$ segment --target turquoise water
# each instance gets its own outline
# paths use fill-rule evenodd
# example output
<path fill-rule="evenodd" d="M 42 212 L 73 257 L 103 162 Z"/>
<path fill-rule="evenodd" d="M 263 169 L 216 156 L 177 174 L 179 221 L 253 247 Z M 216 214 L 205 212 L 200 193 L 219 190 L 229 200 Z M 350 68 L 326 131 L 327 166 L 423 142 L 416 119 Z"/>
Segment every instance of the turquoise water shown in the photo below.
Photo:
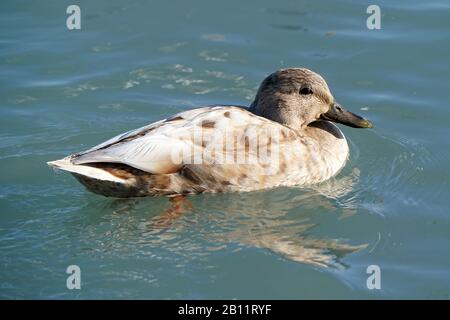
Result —
<path fill-rule="evenodd" d="M 67 299 L 94 298 L 206 298 L 344 298 L 450 298 L 450 197 L 450 143 L 449 134 L 450 112 L 448 83 L 450 47 L 450 4 L 446 1 L 377 1 L 382 13 L 382 30 L 367 30 L 366 23 L 368 1 L 252 1 L 77 1 L 82 15 L 81 30 L 68 31 L 65 11 L 71 1 L 1 1 L 0 12 L 0 298 L 24 298 Z M 203 195 L 188 197 L 194 207 L 167 228 L 156 228 L 153 219 L 170 207 L 167 198 L 114 200 L 88 193 L 71 175 L 54 173 L 45 162 L 88 148 L 117 134 L 205 103 L 250 104 L 261 79 L 278 68 L 302 65 L 323 74 L 340 104 L 372 120 L 376 127 L 368 131 L 341 127 L 350 142 L 351 156 L 344 170 L 329 182 L 308 189 L 286 188 L 243 194 Z M 75 264 L 81 268 L 81 290 L 66 289 L 66 267 Z M 369 290 L 366 285 L 368 265 L 378 265 L 381 270 L 381 290 Z"/>

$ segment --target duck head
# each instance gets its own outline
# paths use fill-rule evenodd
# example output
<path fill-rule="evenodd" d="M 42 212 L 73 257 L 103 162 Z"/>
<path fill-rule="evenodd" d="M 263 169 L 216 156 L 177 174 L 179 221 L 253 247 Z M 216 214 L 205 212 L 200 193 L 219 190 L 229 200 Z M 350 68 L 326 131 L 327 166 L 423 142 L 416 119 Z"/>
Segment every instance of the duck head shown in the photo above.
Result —
<path fill-rule="evenodd" d="M 316 121 L 325 120 L 343 124 L 355 128 L 373 128 L 372 122 L 346 110 L 335 101 L 324 79 L 318 74 L 310 70 L 303 68 L 290 68 L 279 70 L 265 78 L 259 88 L 255 99 L 250 108 L 252 112 L 258 115 L 280 123 L 295 129 L 301 129 Z"/>

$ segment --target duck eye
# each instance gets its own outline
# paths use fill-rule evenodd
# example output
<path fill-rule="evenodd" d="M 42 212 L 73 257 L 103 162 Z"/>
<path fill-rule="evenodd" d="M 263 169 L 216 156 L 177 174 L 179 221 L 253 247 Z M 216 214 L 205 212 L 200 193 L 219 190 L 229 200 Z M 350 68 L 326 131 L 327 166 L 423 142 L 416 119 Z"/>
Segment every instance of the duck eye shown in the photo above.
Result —
<path fill-rule="evenodd" d="M 313 94 L 313 92 L 311 88 L 306 86 L 307 87 L 302 87 L 299 92 L 302 95 L 308 95 Z"/>

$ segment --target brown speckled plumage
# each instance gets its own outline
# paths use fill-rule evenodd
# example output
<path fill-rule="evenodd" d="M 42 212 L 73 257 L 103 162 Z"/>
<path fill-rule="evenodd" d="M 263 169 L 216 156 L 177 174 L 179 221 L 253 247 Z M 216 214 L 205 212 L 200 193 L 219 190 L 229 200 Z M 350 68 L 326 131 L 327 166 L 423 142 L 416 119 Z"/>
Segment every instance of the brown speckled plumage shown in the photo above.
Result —
<path fill-rule="evenodd" d="M 331 122 L 319 119 L 321 115 L 327 112 L 335 101 L 324 80 L 318 75 L 306 69 L 285 69 L 268 76 L 262 83 L 250 109 L 238 106 L 218 106 L 198 108 L 180 113 L 171 117 L 113 138 L 89 150 L 49 163 L 53 166 L 70 172 L 90 191 L 107 196 L 122 197 L 218 192 L 248 191 L 279 186 L 306 185 L 324 181 L 339 172 L 348 157 L 348 145 L 342 132 Z M 306 97 L 298 92 L 305 85 L 313 91 Z"/>

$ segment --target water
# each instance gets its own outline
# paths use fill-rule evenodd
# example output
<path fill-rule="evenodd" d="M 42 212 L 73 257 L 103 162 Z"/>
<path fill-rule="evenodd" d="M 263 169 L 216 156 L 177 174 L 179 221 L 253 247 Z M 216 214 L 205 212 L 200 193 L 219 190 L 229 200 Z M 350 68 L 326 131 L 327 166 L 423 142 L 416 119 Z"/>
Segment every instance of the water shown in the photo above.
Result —
<path fill-rule="evenodd" d="M 82 11 L 82 31 L 68 31 L 65 10 L 71 1 L 3 1 L 0 5 L 0 292 L 0 298 L 164 298 L 428 298 L 449 299 L 450 293 L 449 140 L 450 108 L 448 90 L 450 43 L 450 5 L 445 1 L 378 1 L 382 14 L 382 30 L 367 30 L 366 23 L 368 2 L 354 1 L 327 2 L 279 1 L 237 2 L 223 1 L 77 1 Z M 44 162 L 85 149 L 112 136 L 198 105 L 219 103 L 249 104 L 261 79 L 270 72 L 286 66 L 306 66 L 324 75 L 337 99 L 348 108 L 374 121 L 375 129 L 363 130 L 341 127 L 350 142 L 351 158 L 344 170 L 328 183 L 308 189 L 287 188 L 244 194 L 202 195 L 189 197 L 194 207 L 167 229 L 156 228 L 152 220 L 170 207 L 167 198 L 113 200 L 90 194 L 68 174 L 55 174 Z M 73 263 L 82 268 L 82 290 L 67 290 L 65 269 Z M 366 268 L 374 264 L 381 268 L 381 290 L 368 290 Z"/>

